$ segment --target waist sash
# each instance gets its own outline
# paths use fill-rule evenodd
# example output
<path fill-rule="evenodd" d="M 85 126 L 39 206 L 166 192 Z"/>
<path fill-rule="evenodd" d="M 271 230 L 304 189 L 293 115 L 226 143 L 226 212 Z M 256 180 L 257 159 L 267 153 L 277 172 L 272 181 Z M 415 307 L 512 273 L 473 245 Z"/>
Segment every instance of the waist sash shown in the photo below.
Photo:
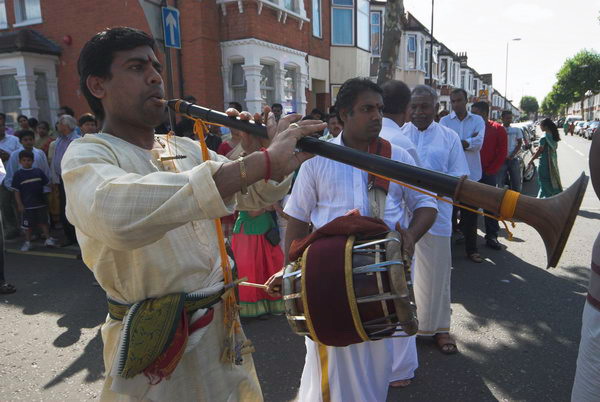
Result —
<path fill-rule="evenodd" d="M 213 311 L 210 307 L 219 302 L 224 292 L 222 287 L 219 291 L 210 293 L 206 292 L 178 293 L 166 295 L 158 298 L 148 299 L 129 305 L 120 303 L 108 298 L 109 316 L 113 319 L 123 321 L 123 327 L 119 349 L 117 374 L 125 378 L 131 378 L 143 372 L 150 380 L 151 384 L 156 384 L 173 372 L 183 355 L 189 334 L 211 323 L 213 316 Z M 207 313 L 189 326 L 189 315 L 200 309 L 210 309 Z"/>

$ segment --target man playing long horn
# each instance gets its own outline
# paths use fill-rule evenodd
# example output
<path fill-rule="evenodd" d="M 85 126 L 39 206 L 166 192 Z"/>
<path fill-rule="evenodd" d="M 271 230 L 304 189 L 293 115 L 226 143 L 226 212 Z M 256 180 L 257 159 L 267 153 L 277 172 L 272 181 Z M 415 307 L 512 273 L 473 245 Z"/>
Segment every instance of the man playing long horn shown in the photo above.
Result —
<path fill-rule="evenodd" d="M 290 217 L 286 234 L 286 251 L 290 249 L 292 241 L 308 235 L 310 222 L 317 229 L 355 209 L 362 215 L 381 218 L 390 229 L 398 228 L 402 234 L 403 250 L 409 262 L 412 256 L 415 244 L 434 222 L 437 212 L 435 200 L 394 183 L 379 184 L 364 171 L 318 156 L 303 164 L 296 179 L 291 196 L 284 210 Z M 392 369 L 392 345 L 390 339 L 359 343 L 343 347 L 323 346 L 306 337 L 307 355 L 299 392 L 299 401 L 319 401 L 323 400 L 342 401 L 385 401 Z M 414 165 L 414 160 L 406 151 L 378 137 L 382 126 L 383 101 L 381 89 L 368 79 L 355 78 L 344 82 L 337 96 L 336 109 L 344 127 L 343 132 L 331 141 L 336 144 L 367 152 L 381 150 L 380 155 L 402 162 Z M 274 295 L 277 286 L 281 285 L 281 273 L 269 279 L 269 292 Z M 416 354 L 414 337 L 404 338 L 407 353 Z M 404 203 L 413 215 L 408 227 L 400 228 L 405 212 Z"/>
<path fill-rule="evenodd" d="M 255 401 L 263 399 L 250 355 L 241 353 L 250 349 L 239 326 L 236 312 L 221 301 L 227 269 L 222 270 L 220 248 L 213 219 L 229 215 L 236 209 L 251 210 L 273 204 L 288 192 L 292 173 L 308 155 L 294 153 L 298 138 L 323 130 L 327 125 L 313 121 L 301 122 L 278 134 L 272 116 L 268 125 L 272 141 L 249 140 L 244 146 L 247 156 L 231 161 L 212 152 L 203 158 L 200 146 L 190 139 L 155 136 L 154 129 L 166 116 L 161 66 L 155 54 L 155 42 L 150 36 L 136 29 L 118 27 L 98 33 L 83 47 L 79 60 L 80 87 L 94 113 L 104 123 L 100 133 L 86 136 L 72 143 L 62 160 L 62 177 L 66 187 L 68 220 L 75 226 L 84 261 L 109 297 L 109 316 L 102 328 L 106 377 L 101 400 L 210 401 Z M 286 128 L 301 116 L 283 116 L 278 125 Z M 231 317 L 231 332 L 225 330 L 224 320 Z M 225 341 L 232 333 L 237 336 L 225 349 Z"/>

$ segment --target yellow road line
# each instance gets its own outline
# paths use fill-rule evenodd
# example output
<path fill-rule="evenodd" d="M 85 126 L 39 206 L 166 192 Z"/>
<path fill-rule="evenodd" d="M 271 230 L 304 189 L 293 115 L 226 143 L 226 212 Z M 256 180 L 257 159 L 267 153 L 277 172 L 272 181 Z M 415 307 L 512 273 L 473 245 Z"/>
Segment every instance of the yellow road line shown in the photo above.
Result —
<path fill-rule="evenodd" d="M 48 257 L 62 258 L 69 259 L 82 259 L 79 255 L 74 254 L 60 253 L 56 253 L 36 251 L 23 251 L 16 249 L 11 249 L 9 248 L 5 250 L 7 252 L 16 254 L 29 255 Z"/>

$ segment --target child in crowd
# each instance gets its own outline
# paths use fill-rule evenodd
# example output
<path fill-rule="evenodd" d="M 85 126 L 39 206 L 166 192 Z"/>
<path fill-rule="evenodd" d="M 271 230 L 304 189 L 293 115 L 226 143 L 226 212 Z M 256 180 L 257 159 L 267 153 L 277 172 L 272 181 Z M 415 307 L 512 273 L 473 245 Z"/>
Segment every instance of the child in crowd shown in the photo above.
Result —
<path fill-rule="evenodd" d="M 20 251 L 29 251 L 31 248 L 31 243 L 32 229 L 37 226 L 41 228 L 43 235 L 46 239 L 44 246 L 50 247 L 54 247 L 58 244 L 56 239 L 50 237 L 49 228 L 48 209 L 44 194 L 44 189 L 50 181 L 47 176 L 41 169 L 32 167 L 34 160 L 34 155 L 32 151 L 28 150 L 24 150 L 19 152 L 19 161 L 22 168 L 16 171 L 13 177 L 12 183 L 12 187 L 15 191 L 15 197 L 17 204 L 17 208 L 22 217 L 22 226 L 25 232 L 26 240 Z"/>

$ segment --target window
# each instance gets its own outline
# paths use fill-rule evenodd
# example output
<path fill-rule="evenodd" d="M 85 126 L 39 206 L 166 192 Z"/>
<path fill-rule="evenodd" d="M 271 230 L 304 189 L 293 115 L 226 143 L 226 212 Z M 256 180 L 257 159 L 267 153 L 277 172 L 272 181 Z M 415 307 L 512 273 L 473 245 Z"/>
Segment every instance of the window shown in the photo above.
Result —
<path fill-rule="evenodd" d="M 35 72 L 36 80 L 36 84 L 35 95 L 36 99 L 39 109 L 38 116 L 38 120 L 50 122 L 51 120 L 48 90 L 47 83 L 46 74 L 42 72 Z"/>
<path fill-rule="evenodd" d="M 321 38 L 322 37 L 321 8 L 321 0 L 312 0 L 312 32 L 313 36 Z"/>
<path fill-rule="evenodd" d="M 369 0 L 357 0 L 357 46 L 365 50 L 369 50 L 370 35 L 369 24 Z"/>
<path fill-rule="evenodd" d="M 243 67 L 242 68 L 243 62 L 232 63 L 231 74 L 231 85 L 233 101 L 239 102 L 245 110 L 246 86 L 246 82 Z"/>
<path fill-rule="evenodd" d="M 381 19 L 382 13 L 378 11 L 373 11 L 375 12 L 371 12 L 371 25 L 370 30 L 371 34 L 370 49 L 373 56 L 381 56 L 381 46 L 382 32 Z"/>
<path fill-rule="evenodd" d="M 466 72 L 465 71 L 461 71 L 460 74 L 460 87 L 466 90 L 467 89 L 465 85 Z"/>
<path fill-rule="evenodd" d="M 17 24 L 25 24 L 42 23 L 41 15 L 40 0 L 15 0 L 14 4 L 15 8 L 15 17 Z"/>
<path fill-rule="evenodd" d="M 354 41 L 353 39 L 354 21 L 353 12 L 354 14 L 354 7 L 353 0 L 332 0 L 332 45 L 353 45 Z"/>
<path fill-rule="evenodd" d="M 416 36 L 414 35 L 408 35 L 407 39 L 407 68 L 411 69 L 415 69 L 417 65 L 417 43 Z"/>
<path fill-rule="evenodd" d="M 286 9 L 296 13 L 298 13 L 298 5 L 297 0 L 284 0 L 284 6 Z"/>
<path fill-rule="evenodd" d="M 424 60 L 425 76 L 430 79 L 429 74 L 429 63 L 430 59 L 429 56 L 430 52 L 430 48 L 428 47 L 427 46 L 424 50 Z"/>
<path fill-rule="evenodd" d="M 285 113 L 292 112 L 296 112 L 298 109 L 296 103 L 296 92 L 297 88 L 296 73 L 296 69 L 292 67 L 285 67 L 284 90 L 284 96 L 285 96 L 283 108 Z"/>
<path fill-rule="evenodd" d="M 424 69 L 424 51 L 423 51 L 425 47 L 424 42 L 424 40 L 421 36 L 419 43 L 420 43 L 419 50 L 419 67 L 420 69 Z"/>
<path fill-rule="evenodd" d="M 272 105 L 275 101 L 275 89 L 274 70 L 274 66 L 269 64 L 261 64 L 263 67 L 261 71 L 261 81 L 260 83 L 261 97 L 263 101 L 263 106 L 268 105 Z"/>
<path fill-rule="evenodd" d="M 3 29 L 8 27 L 7 17 L 6 10 L 5 2 L 4 0 L 0 0 L 0 29 Z"/>
<path fill-rule="evenodd" d="M 448 61 L 448 59 L 444 58 L 441 59 L 440 72 L 440 82 L 443 84 L 447 84 Z"/>
<path fill-rule="evenodd" d="M 16 119 L 20 112 L 21 99 L 17 81 L 14 74 L 8 74 L 6 75 L 0 75 L 0 111 L 7 115 L 7 120 L 6 122 L 8 126 L 16 127 Z"/>

